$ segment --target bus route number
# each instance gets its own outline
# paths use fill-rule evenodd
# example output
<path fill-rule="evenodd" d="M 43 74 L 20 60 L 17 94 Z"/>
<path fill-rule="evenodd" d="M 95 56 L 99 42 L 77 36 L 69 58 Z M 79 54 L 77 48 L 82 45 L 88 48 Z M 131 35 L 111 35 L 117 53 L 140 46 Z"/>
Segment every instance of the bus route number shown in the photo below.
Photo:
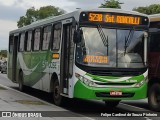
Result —
<path fill-rule="evenodd" d="M 102 22 L 102 17 L 103 19 L 102 14 L 90 13 L 89 16 L 89 21 L 98 22 Z"/>

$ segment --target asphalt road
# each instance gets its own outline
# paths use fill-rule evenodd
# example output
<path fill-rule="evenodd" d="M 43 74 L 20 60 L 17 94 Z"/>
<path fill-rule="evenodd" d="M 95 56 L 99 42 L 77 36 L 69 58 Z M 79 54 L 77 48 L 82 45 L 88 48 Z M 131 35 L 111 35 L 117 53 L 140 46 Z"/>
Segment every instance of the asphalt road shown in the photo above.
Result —
<path fill-rule="evenodd" d="M 75 113 L 81 114 L 88 117 L 88 119 L 94 120 L 92 119 L 101 120 L 105 119 L 118 120 L 136 120 L 159 120 L 160 118 L 158 117 L 139 117 L 122 117 L 118 116 L 114 117 L 106 117 L 112 114 L 119 115 L 119 113 L 123 114 L 127 113 L 131 113 L 133 116 L 133 112 L 137 113 L 135 114 L 136 116 L 141 114 L 149 112 L 150 113 L 156 113 L 148 110 L 147 99 L 135 101 L 122 101 L 117 107 L 108 109 L 102 101 L 98 101 L 80 100 L 76 99 L 72 100 L 67 100 L 65 106 L 64 104 L 63 109 L 65 109 L 71 111 Z M 38 98 L 52 104 L 52 97 L 48 93 L 33 89 L 26 90 L 25 93 Z M 0 84 L 18 90 L 18 85 L 14 83 L 13 83 L 7 78 L 6 74 L 1 74 L 0 72 Z M 103 117 L 100 115 L 104 115 Z"/>

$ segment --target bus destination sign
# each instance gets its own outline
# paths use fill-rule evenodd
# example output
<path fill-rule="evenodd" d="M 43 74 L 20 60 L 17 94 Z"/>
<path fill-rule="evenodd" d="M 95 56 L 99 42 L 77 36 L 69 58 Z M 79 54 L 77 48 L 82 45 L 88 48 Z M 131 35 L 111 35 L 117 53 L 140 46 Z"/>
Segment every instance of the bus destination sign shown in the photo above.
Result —
<path fill-rule="evenodd" d="M 107 13 L 109 14 L 105 13 L 106 14 L 98 13 L 89 13 L 88 18 L 89 21 L 92 22 L 101 22 L 112 23 L 123 24 L 138 25 L 139 25 L 141 21 L 141 17 L 137 16 L 125 15 L 118 15 L 114 14 L 114 15 Z"/>

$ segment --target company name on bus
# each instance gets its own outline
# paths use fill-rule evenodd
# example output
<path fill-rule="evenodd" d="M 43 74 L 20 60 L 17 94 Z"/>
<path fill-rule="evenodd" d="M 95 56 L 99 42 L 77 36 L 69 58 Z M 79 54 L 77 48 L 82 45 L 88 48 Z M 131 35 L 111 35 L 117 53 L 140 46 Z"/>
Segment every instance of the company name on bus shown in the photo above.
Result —
<path fill-rule="evenodd" d="M 45 67 L 52 68 L 56 69 L 57 65 L 56 66 L 56 62 L 52 62 L 44 61 L 42 63 L 42 67 Z"/>

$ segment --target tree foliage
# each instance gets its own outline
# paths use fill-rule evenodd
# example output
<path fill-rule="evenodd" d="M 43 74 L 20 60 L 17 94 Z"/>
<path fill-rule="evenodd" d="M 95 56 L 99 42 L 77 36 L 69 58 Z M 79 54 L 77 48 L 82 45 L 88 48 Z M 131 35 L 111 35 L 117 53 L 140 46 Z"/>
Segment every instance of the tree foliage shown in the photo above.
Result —
<path fill-rule="evenodd" d="M 17 26 L 20 27 L 21 27 L 31 24 L 31 23 L 36 21 L 39 20 L 52 16 L 55 16 L 60 15 L 65 13 L 65 11 L 57 7 L 53 6 L 44 6 L 46 7 L 42 7 L 39 9 L 35 9 L 34 7 L 27 9 L 26 14 L 25 16 L 21 16 L 17 23 Z"/>
<path fill-rule="evenodd" d="M 145 7 L 141 7 L 133 8 L 133 11 L 135 11 L 146 14 L 151 15 L 152 14 L 156 14 L 160 13 L 160 4 L 153 4 Z"/>
<path fill-rule="evenodd" d="M 3 57 L 5 57 L 6 59 L 7 55 L 7 50 L 1 50 L 0 52 L 0 56 Z"/>
<path fill-rule="evenodd" d="M 121 5 L 119 5 L 124 3 L 120 3 L 119 0 L 105 0 L 105 3 L 103 4 L 101 4 L 100 8 L 116 8 L 120 9 L 121 7 Z"/>

